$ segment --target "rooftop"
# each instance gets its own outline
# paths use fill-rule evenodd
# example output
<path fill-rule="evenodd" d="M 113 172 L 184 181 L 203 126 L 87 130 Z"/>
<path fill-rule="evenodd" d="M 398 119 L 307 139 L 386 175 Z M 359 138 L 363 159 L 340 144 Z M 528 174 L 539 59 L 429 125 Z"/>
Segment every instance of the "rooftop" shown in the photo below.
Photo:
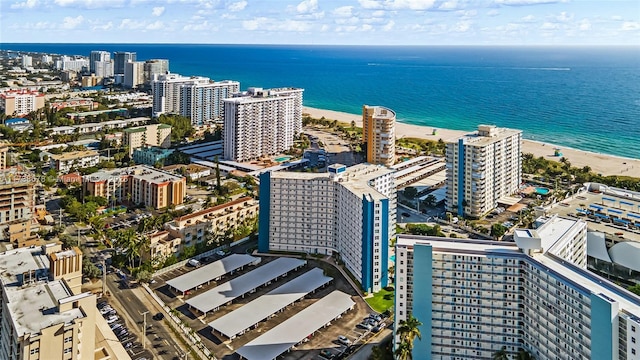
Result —
<path fill-rule="evenodd" d="M 50 261 L 40 246 L 35 248 L 22 248 L 6 251 L 0 254 L 0 280 L 5 286 L 12 285 L 16 285 L 22 282 L 23 274 L 28 274 L 34 272 L 44 275 L 48 272 L 50 265 Z"/>
<path fill-rule="evenodd" d="M 78 308 L 73 308 L 67 311 L 59 312 L 58 307 L 60 301 L 73 295 L 70 289 L 61 280 L 44 283 L 35 284 L 27 287 L 9 287 L 4 289 L 8 300 L 7 305 L 15 328 L 19 336 L 27 334 L 39 334 L 41 330 L 54 325 L 71 323 L 73 320 L 85 317 L 84 313 Z"/>
<path fill-rule="evenodd" d="M 233 254 L 219 260 L 177 277 L 168 281 L 167 284 L 172 287 L 181 292 L 185 292 L 205 283 L 216 279 L 230 272 L 254 262 L 260 259 L 249 255 L 243 254 Z"/>
<path fill-rule="evenodd" d="M 64 153 L 57 155 L 51 155 L 51 159 L 58 161 L 66 161 L 88 157 L 99 156 L 99 153 L 95 151 L 89 150 L 85 150 L 87 151 L 76 151 Z"/>
<path fill-rule="evenodd" d="M 476 146 L 480 147 L 488 145 L 518 134 L 522 134 L 521 130 L 505 128 L 499 128 L 493 125 L 478 125 L 478 131 L 465 135 L 462 138 L 466 146 L 467 145 Z M 453 142 L 457 143 L 458 139 L 453 140 Z"/>
<path fill-rule="evenodd" d="M 373 109 L 373 118 L 376 119 L 394 119 L 396 115 L 394 111 L 388 108 L 381 106 L 364 106 L 368 109 Z"/>
<path fill-rule="evenodd" d="M 219 205 L 211 207 L 189 214 L 177 218 L 174 220 L 179 222 L 198 217 L 211 213 L 213 213 L 226 208 L 236 205 L 241 204 L 245 202 L 255 200 L 251 197 L 244 197 Z"/>
<path fill-rule="evenodd" d="M 90 181 L 104 181 L 113 180 L 117 178 L 129 177 L 129 176 L 149 182 L 158 184 L 170 181 L 178 181 L 185 178 L 178 176 L 176 176 L 167 172 L 144 165 L 137 165 L 132 167 L 109 170 L 103 170 L 87 175 L 83 176 L 83 179 Z"/>

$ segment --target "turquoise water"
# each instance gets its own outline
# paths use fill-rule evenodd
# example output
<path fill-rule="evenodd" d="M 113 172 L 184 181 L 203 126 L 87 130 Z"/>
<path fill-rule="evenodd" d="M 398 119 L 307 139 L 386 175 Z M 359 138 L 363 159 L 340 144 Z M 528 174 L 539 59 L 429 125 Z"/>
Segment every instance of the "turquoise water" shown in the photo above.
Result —
<path fill-rule="evenodd" d="M 291 159 L 291 156 L 284 156 L 276 158 L 275 157 L 274 161 L 279 162 L 283 162 L 288 160 Z"/>
<path fill-rule="evenodd" d="M 543 188 L 537 187 L 535 190 L 537 194 L 544 195 L 548 195 L 550 191 L 549 189 L 545 188 Z"/>
<path fill-rule="evenodd" d="M 1 44 L 2 49 L 88 55 L 91 50 L 122 51 L 136 51 L 138 59 L 169 58 L 171 71 L 185 75 L 203 75 L 216 80 L 231 79 L 240 81 L 243 89 L 251 86 L 266 87 L 294 86 L 305 88 L 304 105 L 359 114 L 363 104 L 387 106 L 396 111 L 398 121 L 432 127 L 472 131 L 484 123 L 522 129 L 524 138 L 580 149 L 640 159 L 640 47 L 448 47 L 298 46 L 113 44 Z"/>
<path fill-rule="evenodd" d="M 391 255 L 390 257 L 390 261 L 394 262 L 395 263 L 396 256 L 395 255 Z"/>

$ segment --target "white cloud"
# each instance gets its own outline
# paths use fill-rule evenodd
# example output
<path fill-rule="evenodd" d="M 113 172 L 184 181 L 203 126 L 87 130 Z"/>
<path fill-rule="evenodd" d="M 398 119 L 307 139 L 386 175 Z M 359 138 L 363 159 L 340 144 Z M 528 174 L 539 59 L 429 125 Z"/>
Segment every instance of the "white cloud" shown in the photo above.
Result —
<path fill-rule="evenodd" d="M 426 10 L 434 6 L 435 0 L 387 0 L 386 4 L 391 8 L 396 9 Z"/>
<path fill-rule="evenodd" d="M 567 22 L 572 20 L 573 18 L 573 14 L 570 14 L 566 12 L 562 12 L 554 18 L 558 21 L 563 22 Z"/>
<path fill-rule="evenodd" d="M 536 21 L 536 17 L 535 16 L 530 14 L 530 15 L 525 16 L 521 18 L 521 21 L 527 23 L 535 22 Z"/>
<path fill-rule="evenodd" d="M 101 0 L 54 0 L 54 4 L 59 6 L 66 7 L 77 7 L 90 9 L 101 8 L 108 8 L 121 7 L 125 4 L 125 0 L 107 0 L 109 1 Z"/>
<path fill-rule="evenodd" d="M 622 24 L 621 29 L 625 31 L 633 31 L 640 30 L 640 22 L 631 21 L 627 21 Z"/>
<path fill-rule="evenodd" d="M 468 19 L 477 16 L 477 10 L 461 10 L 456 12 L 456 14 L 460 16 L 463 19 Z"/>
<path fill-rule="evenodd" d="M 471 22 L 469 21 L 460 21 L 454 25 L 453 30 L 457 32 L 467 32 L 471 27 Z"/>
<path fill-rule="evenodd" d="M 612 20 L 617 21 L 622 21 L 623 19 L 623 17 L 621 16 L 615 15 L 611 17 Z"/>
<path fill-rule="evenodd" d="M 377 0 L 358 0 L 360 6 L 364 8 L 365 9 L 379 9 L 383 8 L 382 2 Z"/>
<path fill-rule="evenodd" d="M 458 9 L 458 1 L 456 0 L 450 0 L 442 3 L 438 8 L 440 10 L 449 11 Z"/>
<path fill-rule="evenodd" d="M 333 15 L 340 17 L 349 17 L 353 16 L 353 6 L 343 6 L 337 8 L 332 11 Z"/>
<path fill-rule="evenodd" d="M 94 25 L 92 28 L 92 30 L 111 30 L 113 27 L 113 22 L 110 21 L 105 24 L 101 25 Z"/>
<path fill-rule="evenodd" d="M 320 30 L 321 32 L 325 32 L 329 31 L 330 27 L 329 25 L 326 24 L 322 25 L 322 26 Z"/>
<path fill-rule="evenodd" d="M 582 31 L 586 31 L 591 29 L 591 24 L 589 20 L 587 19 L 582 19 L 579 23 L 579 29 Z"/>
<path fill-rule="evenodd" d="M 390 20 L 387 24 L 382 27 L 382 30 L 386 32 L 390 31 L 394 28 L 395 24 L 396 23 L 392 20 Z"/>
<path fill-rule="evenodd" d="M 165 27 L 163 22 L 158 20 L 158 21 L 155 22 L 150 24 L 145 27 L 148 30 L 159 30 Z"/>
<path fill-rule="evenodd" d="M 492 9 L 488 11 L 487 11 L 486 15 L 492 17 L 499 15 L 501 13 L 496 9 Z"/>
<path fill-rule="evenodd" d="M 25 0 L 27 1 L 15 3 L 11 4 L 10 8 L 13 9 L 31 9 L 38 5 L 38 1 L 36 0 Z"/>
<path fill-rule="evenodd" d="M 303 14 L 311 13 L 317 10 L 318 8 L 318 1 L 316 0 L 305 0 L 301 2 L 296 6 L 296 8 L 297 12 Z"/>
<path fill-rule="evenodd" d="M 559 28 L 558 24 L 556 23 L 549 22 L 545 22 L 541 25 L 540 29 L 543 30 L 555 30 Z"/>
<path fill-rule="evenodd" d="M 373 18 L 374 17 L 384 17 L 386 13 L 384 10 L 377 10 L 375 11 L 371 14 Z"/>
<path fill-rule="evenodd" d="M 157 7 L 153 7 L 152 11 L 152 15 L 155 16 L 160 16 L 164 13 L 165 9 L 165 7 L 161 6 Z"/>
<path fill-rule="evenodd" d="M 134 30 L 143 28 L 146 24 L 143 22 L 130 19 L 126 18 L 128 19 L 123 19 L 118 27 L 120 29 Z"/>
<path fill-rule="evenodd" d="M 362 31 L 369 31 L 373 29 L 373 27 L 369 24 L 363 24 L 361 28 Z"/>
<path fill-rule="evenodd" d="M 228 6 L 229 11 L 236 12 L 244 10 L 247 5 L 247 1 L 240 1 L 232 3 Z"/>
<path fill-rule="evenodd" d="M 246 20 L 242 22 L 243 29 L 251 31 L 258 30 L 270 31 L 299 32 L 305 32 L 310 30 L 311 28 L 310 24 L 306 22 L 297 20 L 287 20 L 283 21 L 279 19 L 275 19 L 264 17 L 258 17 L 251 20 Z"/>
<path fill-rule="evenodd" d="M 83 16 L 80 15 L 76 17 L 66 17 L 63 19 L 62 28 L 67 29 L 74 29 L 80 25 L 84 20 Z"/>
<path fill-rule="evenodd" d="M 514 6 L 525 6 L 532 5 L 549 4 L 562 2 L 566 2 L 566 0 L 494 0 L 494 3 L 499 5 Z"/>

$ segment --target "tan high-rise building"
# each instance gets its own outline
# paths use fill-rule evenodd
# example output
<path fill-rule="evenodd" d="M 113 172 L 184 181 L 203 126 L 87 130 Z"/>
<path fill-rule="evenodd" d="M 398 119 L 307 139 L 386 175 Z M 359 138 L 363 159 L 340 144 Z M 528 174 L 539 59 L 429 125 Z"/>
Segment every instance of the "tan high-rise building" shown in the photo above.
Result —
<path fill-rule="evenodd" d="M 166 124 L 153 124 L 135 128 L 128 128 L 123 131 L 123 145 L 129 147 L 129 155 L 132 156 L 135 149 L 149 145 L 150 146 L 156 146 L 164 148 L 169 148 L 171 145 L 171 126 Z"/>
<path fill-rule="evenodd" d="M 0 94 L 0 107 L 6 116 L 21 116 L 37 110 L 43 108 L 45 104 L 45 99 L 44 95 L 36 91 L 20 90 L 11 90 Z"/>
<path fill-rule="evenodd" d="M 18 246 L 28 246 L 23 241 L 30 236 L 31 230 L 31 221 L 33 217 L 35 204 L 35 182 L 32 174 L 18 167 L 0 170 L 0 240 L 11 241 Z"/>
<path fill-rule="evenodd" d="M 82 293 L 80 289 L 82 274 L 82 255 L 79 249 L 62 250 L 60 245 L 52 245 L 15 249 L 0 254 L 0 360 L 25 360 L 126 359 L 131 359 L 96 308 L 96 295 L 88 292 Z"/>
<path fill-rule="evenodd" d="M 373 164 L 379 164 L 387 166 L 392 166 L 395 162 L 395 127 L 396 115 L 394 111 L 385 107 L 363 105 L 363 140 L 367 145 L 366 153 L 367 153 L 366 161 Z"/>
<path fill-rule="evenodd" d="M 6 169 L 8 164 L 7 162 L 8 154 L 8 145 L 0 143 L 0 170 Z"/>

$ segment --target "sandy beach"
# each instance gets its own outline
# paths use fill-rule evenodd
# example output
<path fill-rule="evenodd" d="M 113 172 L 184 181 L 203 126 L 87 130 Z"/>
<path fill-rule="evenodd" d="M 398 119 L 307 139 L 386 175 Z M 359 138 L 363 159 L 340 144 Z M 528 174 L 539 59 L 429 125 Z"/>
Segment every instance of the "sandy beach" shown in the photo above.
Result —
<path fill-rule="evenodd" d="M 618 175 L 640 177 L 640 160 L 625 158 L 579 150 L 528 140 L 523 140 L 522 153 L 531 153 L 538 157 L 542 156 L 551 160 L 559 161 L 560 157 L 553 156 L 554 148 L 558 147 L 565 158 L 569 160 L 572 165 L 578 167 L 589 166 L 594 172 L 606 175 Z M 453 140 L 469 132 L 439 128 L 436 128 L 436 135 L 431 135 L 435 127 L 414 125 L 396 122 L 396 138 L 413 137 L 434 140 L 442 139 L 446 141 Z M 315 118 L 325 118 L 347 123 L 356 122 L 357 126 L 362 126 L 362 119 L 360 115 L 308 107 L 304 107 L 303 112 Z"/>

